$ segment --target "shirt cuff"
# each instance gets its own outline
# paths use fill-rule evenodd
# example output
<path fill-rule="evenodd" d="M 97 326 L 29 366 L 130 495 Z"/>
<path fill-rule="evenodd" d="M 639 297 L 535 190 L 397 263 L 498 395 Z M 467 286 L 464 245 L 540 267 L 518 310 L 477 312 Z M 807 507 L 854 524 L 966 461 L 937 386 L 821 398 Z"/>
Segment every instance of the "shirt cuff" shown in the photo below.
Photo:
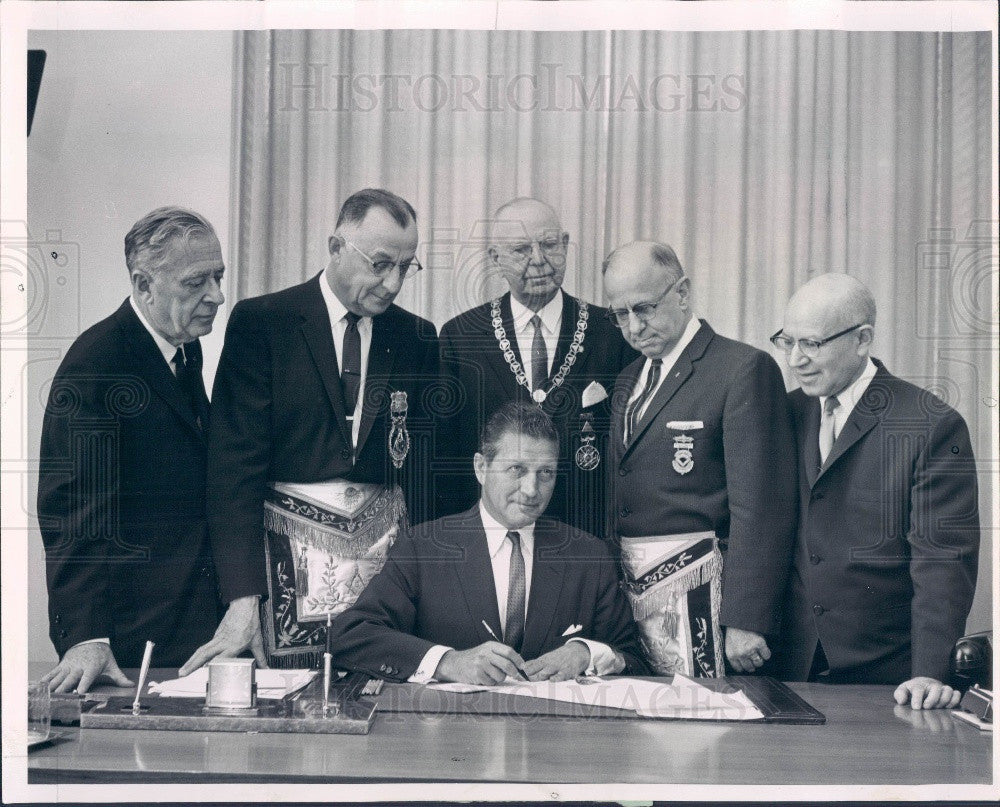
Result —
<path fill-rule="evenodd" d="M 434 675 L 443 655 L 453 648 L 447 646 L 435 645 L 426 653 L 415 671 L 406 681 L 413 683 L 425 684 L 434 680 Z"/>
<path fill-rule="evenodd" d="M 610 646 L 600 642 L 579 637 L 568 639 L 569 643 L 574 641 L 583 643 L 590 652 L 590 664 L 584 672 L 585 675 L 613 675 L 622 672 L 625 667 L 624 658 L 614 651 Z"/>
<path fill-rule="evenodd" d="M 103 637 L 99 638 L 95 638 L 82 641 L 77 643 L 70 648 L 69 649 L 87 644 L 94 643 L 102 643 L 110 645 L 110 641 L 108 637 Z"/>

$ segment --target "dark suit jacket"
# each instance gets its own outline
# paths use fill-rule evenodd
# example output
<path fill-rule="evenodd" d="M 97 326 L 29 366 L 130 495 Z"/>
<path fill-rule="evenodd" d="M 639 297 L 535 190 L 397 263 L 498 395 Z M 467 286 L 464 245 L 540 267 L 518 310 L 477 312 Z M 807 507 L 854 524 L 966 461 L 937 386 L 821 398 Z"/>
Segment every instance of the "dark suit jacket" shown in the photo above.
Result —
<path fill-rule="evenodd" d="M 365 384 L 365 402 L 356 450 L 352 455 L 351 428 L 346 418 L 339 369 L 328 313 L 317 278 L 273 294 L 241 301 L 232 311 L 213 391 L 208 494 L 210 534 L 224 601 L 265 592 L 263 506 L 269 484 L 276 481 L 305 483 L 341 478 L 362 482 L 401 484 L 407 496 L 410 520 L 416 523 L 429 517 L 426 506 L 432 431 L 424 406 L 438 380 L 438 344 L 434 325 L 394 305 L 374 319 Z M 408 407 L 407 424 L 412 443 L 402 469 L 394 469 L 388 451 L 390 391 L 406 391 Z"/>
<path fill-rule="evenodd" d="M 795 524 L 796 462 L 793 433 L 782 376 L 775 361 L 757 348 L 717 335 L 704 320 L 699 331 L 684 350 L 649 405 L 628 446 L 623 445 L 625 405 L 640 375 L 644 359 L 636 360 L 620 376 L 614 398 L 615 412 L 611 434 L 612 535 L 624 537 L 714 531 L 724 552 L 723 587 L 720 622 L 724 625 L 772 635 L 777 627 L 779 607 L 790 563 Z M 669 421 L 703 421 L 703 428 L 685 433 L 694 438 L 693 469 L 684 475 L 673 469 L 674 437 L 683 433 L 667 427 Z"/>
<path fill-rule="evenodd" d="M 219 607 L 206 530 L 204 493 L 206 445 L 193 410 L 154 341 L 126 300 L 114 314 L 85 331 L 70 347 L 52 383 L 43 424 L 38 495 L 38 516 L 46 552 L 49 599 L 50 635 L 60 657 L 77 642 L 107 636 L 120 666 L 139 666 L 146 640 L 155 641 L 154 664 L 179 667 L 198 646 L 211 638 L 218 623 Z"/>
<path fill-rule="evenodd" d="M 333 650 L 335 665 L 394 680 L 405 680 L 412 675 L 428 650 L 440 643 L 462 651 L 493 639 L 481 621 L 486 620 L 496 637 L 502 634 L 487 540 L 477 505 L 469 511 L 423 524 L 391 548 L 385 567 L 375 576 L 353 606 L 339 615 L 333 623 Z M 627 674 L 647 674 L 630 609 L 620 589 L 612 557 L 604 542 L 558 522 L 542 519 L 536 523 L 533 567 L 521 656 L 529 661 L 566 643 L 565 630 L 575 624 L 583 627 L 575 636 L 605 643 L 625 656 Z"/>
<path fill-rule="evenodd" d="M 610 417 L 610 397 L 617 374 L 637 355 L 606 316 L 606 309 L 591 304 L 583 346 L 562 385 L 551 393 L 541 407 L 552 416 L 561 436 L 560 472 L 546 515 L 600 537 L 604 531 L 607 470 L 607 445 Z M 531 401 L 529 392 L 519 384 L 500 351 L 490 316 L 489 302 L 463 313 L 446 323 L 441 330 L 442 371 L 452 390 L 449 396 L 454 402 L 449 431 L 455 436 L 454 457 L 439 472 L 439 497 L 443 498 L 442 513 L 461 512 L 478 500 L 479 491 L 471 470 L 471 459 L 478 449 L 479 433 L 485 421 L 498 406 L 510 400 Z M 550 379 L 557 373 L 569 350 L 579 315 L 579 300 L 564 293 L 561 327 Z M 596 440 L 592 443 L 601 453 L 601 462 L 595 470 L 585 471 L 577 466 L 574 455 L 581 444 L 581 414 L 592 414 Z M 501 313 L 512 351 L 523 366 L 514 330 L 509 292 L 501 297 Z M 582 408 L 582 393 L 593 380 L 606 389 L 609 398 L 586 409 Z"/>
<path fill-rule="evenodd" d="M 962 635 L 974 593 L 980 537 L 975 466 L 967 428 L 961 416 L 929 392 L 890 375 L 880 363 L 876 375 L 844 425 L 822 471 L 819 467 L 819 401 L 797 390 L 790 393 L 801 455 L 799 482 L 800 526 L 778 661 L 779 674 L 791 680 L 806 680 L 819 639 L 836 680 L 894 685 L 919 675 L 947 681 L 949 654 L 954 641 Z"/>

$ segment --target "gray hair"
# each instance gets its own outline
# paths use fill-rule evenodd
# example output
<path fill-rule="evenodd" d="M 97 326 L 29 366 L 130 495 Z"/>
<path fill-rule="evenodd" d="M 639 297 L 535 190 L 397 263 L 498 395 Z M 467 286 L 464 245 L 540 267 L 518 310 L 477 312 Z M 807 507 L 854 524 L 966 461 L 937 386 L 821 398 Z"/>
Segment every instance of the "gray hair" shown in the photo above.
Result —
<path fill-rule="evenodd" d="M 681 264 L 674 250 L 670 245 L 659 242 L 649 242 L 649 257 L 653 263 L 662 267 L 667 270 L 668 274 L 673 281 L 679 280 L 684 274 Z M 602 274 L 606 274 L 609 267 L 622 247 L 619 247 L 611 251 L 602 263 Z M 636 242 L 632 242 L 624 247 L 631 247 Z"/>
<path fill-rule="evenodd" d="M 507 434 L 523 435 L 541 440 L 547 440 L 559 446 L 559 435 L 550 416 L 536 405 L 513 401 L 508 401 L 494 411 L 483 426 L 480 441 L 480 453 L 491 463 L 496 456 L 501 439 Z"/>
<path fill-rule="evenodd" d="M 152 273 L 164 262 L 165 256 L 175 240 L 185 241 L 194 236 L 216 236 L 214 228 L 204 217 L 193 211 L 175 206 L 164 206 L 151 211 L 135 223 L 125 237 L 124 243 L 126 264 L 130 275 L 135 271 L 144 270 Z"/>

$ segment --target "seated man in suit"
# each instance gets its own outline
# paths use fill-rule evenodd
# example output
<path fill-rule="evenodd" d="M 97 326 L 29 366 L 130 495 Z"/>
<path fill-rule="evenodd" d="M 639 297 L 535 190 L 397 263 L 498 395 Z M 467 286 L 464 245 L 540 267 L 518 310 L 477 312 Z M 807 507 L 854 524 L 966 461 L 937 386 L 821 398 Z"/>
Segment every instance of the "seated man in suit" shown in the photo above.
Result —
<path fill-rule="evenodd" d="M 84 332 L 70 347 L 53 380 L 43 423 L 38 494 L 39 523 L 46 550 L 50 635 L 62 661 L 46 677 L 54 691 L 86 691 L 100 674 L 121 686 L 130 685 L 118 666 L 139 667 L 147 639 L 155 642 L 154 665 L 177 666 L 213 634 L 221 614 L 207 532 L 205 493 L 208 401 L 202 379 L 200 337 L 209 333 L 224 297 L 221 288 L 224 266 L 219 242 L 211 225 L 196 212 L 164 206 L 140 218 L 125 237 L 125 258 L 131 281 L 131 296 L 110 316 Z"/>
<path fill-rule="evenodd" d="M 945 684 L 951 647 L 963 633 L 974 592 L 980 538 L 975 463 L 964 418 L 932 394 L 891 375 L 881 363 L 870 358 L 877 308 L 868 288 L 844 273 L 816 276 L 796 292 L 788 304 L 782 328 L 771 341 L 786 354 L 789 367 L 802 387 L 790 393 L 800 455 L 799 491 L 800 523 L 776 661 L 784 679 L 896 685 L 895 700 L 916 709 L 956 706 L 960 694 Z"/>
<path fill-rule="evenodd" d="M 558 522 L 539 518 L 548 503 L 555 481 L 559 439 L 550 418 L 535 405 L 507 402 L 486 422 L 473 466 L 482 491 L 479 502 L 469 511 L 424 524 L 394 546 L 385 564 L 353 606 L 334 620 L 332 639 L 334 664 L 388 679 L 421 682 L 433 679 L 479 684 L 497 684 L 509 678 L 534 680 L 564 680 L 582 674 L 646 673 L 629 607 L 619 588 L 613 560 L 602 541 Z"/>

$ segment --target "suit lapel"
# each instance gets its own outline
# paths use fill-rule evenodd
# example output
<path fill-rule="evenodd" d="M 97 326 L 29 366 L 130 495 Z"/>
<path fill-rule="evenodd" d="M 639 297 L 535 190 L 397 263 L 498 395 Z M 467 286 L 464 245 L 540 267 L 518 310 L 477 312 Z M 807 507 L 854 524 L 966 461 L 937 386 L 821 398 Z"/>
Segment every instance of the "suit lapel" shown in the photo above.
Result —
<path fill-rule="evenodd" d="M 465 555 L 464 563 L 460 563 L 457 569 L 458 584 L 462 592 L 475 635 L 485 635 L 487 631 L 482 624 L 483 620 L 487 623 L 498 641 L 502 641 L 503 627 L 500 623 L 499 611 L 496 599 L 496 589 L 485 531 L 479 513 L 478 502 L 473 508 L 459 516 L 460 524 L 454 535 L 462 537 L 456 541 Z"/>
<path fill-rule="evenodd" d="M 880 386 L 884 380 L 886 371 L 881 367 L 867 389 L 855 406 L 834 444 L 823 466 L 818 472 L 817 481 L 849 450 L 879 423 L 883 404 L 890 396 L 870 394 L 874 387 Z"/>
<path fill-rule="evenodd" d="M 691 375 L 694 369 L 694 362 L 701 358 L 715 334 L 707 323 L 703 322 L 692 340 L 682 352 L 655 394 L 642 417 L 637 424 L 635 432 L 626 449 L 626 454 L 633 447 L 657 416 Z"/>
<path fill-rule="evenodd" d="M 535 658 L 540 654 L 547 638 L 559 602 L 564 580 L 565 566 L 562 559 L 556 551 L 560 538 L 554 522 L 536 522 L 534 537 L 534 549 L 532 575 L 521 655 L 527 659 Z"/>
<path fill-rule="evenodd" d="M 554 358 L 551 365 L 551 370 L 547 376 L 550 381 L 565 360 L 575 332 L 577 319 L 579 315 L 579 301 L 562 291 L 562 308 L 560 330 Z M 589 354 L 577 354 L 577 361 L 575 365 L 578 371 L 584 357 Z"/>
<path fill-rule="evenodd" d="M 645 357 L 640 357 L 625 368 L 616 380 L 612 401 L 612 413 L 611 440 L 616 456 L 620 456 L 625 450 L 624 441 L 624 426 L 628 400 L 639 378 L 645 361 Z"/>
<path fill-rule="evenodd" d="M 319 285 L 323 275 L 319 275 L 307 286 L 302 309 L 303 320 L 301 329 L 333 409 L 344 440 L 348 446 L 352 444 L 351 433 L 347 426 L 341 381 L 329 315 Z"/>
<path fill-rule="evenodd" d="M 359 428 L 358 444 L 356 450 L 359 454 L 381 409 L 390 390 L 389 381 L 396 352 L 393 337 L 387 316 L 383 314 L 372 318 L 372 337 L 368 355 L 364 387 L 366 403 L 362 406 L 361 421 Z M 372 390 L 384 390 L 386 394 L 370 394 Z"/>
<path fill-rule="evenodd" d="M 504 356 L 503 352 L 493 334 L 494 329 L 489 314 L 491 304 L 488 303 L 485 310 L 487 339 L 483 346 L 483 350 L 487 363 L 496 376 L 501 388 L 498 400 L 516 399 L 520 387 Z M 510 301 L 510 292 L 501 297 L 501 319 L 512 351 L 516 360 L 521 364 L 521 359 L 512 317 L 512 311 Z"/>
<path fill-rule="evenodd" d="M 130 301 L 127 298 L 118 311 L 118 324 L 124 333 L 124 339 L 136 360 L 136 371 L 149 386 L 152 391 L 174 410 L 181 420 L 204 440 L 204 434 L 197 421 L 195 413 L 152 336 L 140 321 L 132 308 Z"/>
<path fill-rule="evenodd" d="M 814 486 L 819 474 L 820 458 L 818 441 L 820 420 L 820 406 L 817 398 L 809 398 L 806 407 L 806 411 L 802 423 L 800 438 L 803 449 L 802 453 L 805 475 L 810 487 Z"/>

